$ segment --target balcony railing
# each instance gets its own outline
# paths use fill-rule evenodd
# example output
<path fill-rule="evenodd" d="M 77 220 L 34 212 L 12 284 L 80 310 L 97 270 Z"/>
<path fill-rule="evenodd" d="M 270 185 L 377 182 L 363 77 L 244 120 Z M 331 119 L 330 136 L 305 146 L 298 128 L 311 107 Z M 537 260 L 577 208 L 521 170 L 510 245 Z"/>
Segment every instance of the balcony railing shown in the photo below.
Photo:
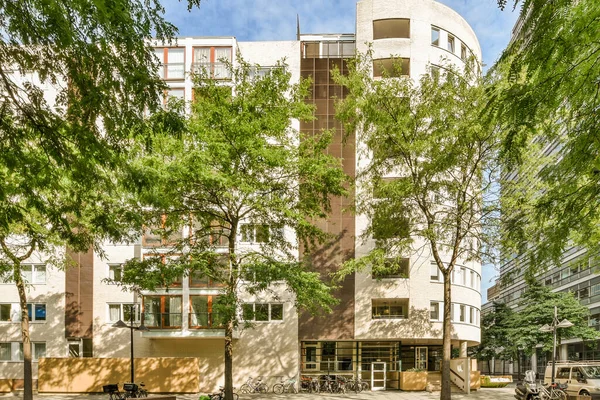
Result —
<path fill-rule="evenodd" d="M 210 78 L 215 79 L 221 79 L 226 80 L 231 79 L 231 71 L 227 68 L 227 64 L 220 62 L 205 62 L 201 63 L 192 63 L 192 69 L 193 73 L 206 73 Z"/>
<path fill-rule="evenodd" d="M 189 328 L 224 328 L 217 313 L 205 312 L 197 312 L 189 314 Z"/>
<path fill-rule="evenodd" d="M 174 329 L 182 327 L 182 313 L 144 313 L 144 322 L 145 326 L 149 328 L 168 329 Z"/>

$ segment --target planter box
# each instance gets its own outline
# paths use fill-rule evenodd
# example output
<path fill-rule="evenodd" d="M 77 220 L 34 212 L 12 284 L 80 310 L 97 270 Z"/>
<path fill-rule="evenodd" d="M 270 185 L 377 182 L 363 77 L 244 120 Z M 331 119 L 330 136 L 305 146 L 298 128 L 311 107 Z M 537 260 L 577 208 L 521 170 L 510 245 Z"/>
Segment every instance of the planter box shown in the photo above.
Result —
<path fill-rule="evenodd" d="M 426 371 L 418 372 L 402 371 L 404 372 L 400 372 L 400 389 L 407 391 L 423 391 L 426 389 L 428 373 Z"/>
<path fill-rule="evenodd" d="M 13 379 L 0 379 L 0 393 L 5 393 L 12 392 L 13 388 Z"/>

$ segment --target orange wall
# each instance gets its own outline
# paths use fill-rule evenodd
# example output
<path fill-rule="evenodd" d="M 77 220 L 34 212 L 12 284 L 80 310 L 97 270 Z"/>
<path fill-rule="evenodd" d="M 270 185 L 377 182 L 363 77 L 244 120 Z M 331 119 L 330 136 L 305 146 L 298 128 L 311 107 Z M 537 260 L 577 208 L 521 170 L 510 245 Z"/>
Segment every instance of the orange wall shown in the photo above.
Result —
<path fill-rule="evenodd" d="M 128 382 L 130 378 L 130 360 L 126 358 L 45 358 L 39 360 L 38 373 L 38 392 L 71 393 L 102 392 L 102 385 Z M 199 389 L 199 376 L 200 364 L 198 358 L 135 358 L 135 376 L 137 382 L 144 382 L 148 391 L 156 393 L 197 393 Z"/>

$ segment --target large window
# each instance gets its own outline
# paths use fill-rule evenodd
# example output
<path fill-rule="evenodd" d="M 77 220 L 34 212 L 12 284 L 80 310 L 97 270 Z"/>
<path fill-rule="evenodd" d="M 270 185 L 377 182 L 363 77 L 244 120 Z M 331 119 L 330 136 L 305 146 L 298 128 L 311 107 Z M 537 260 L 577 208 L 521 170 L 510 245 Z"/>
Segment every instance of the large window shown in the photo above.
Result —
<path fill-rule="evenodd" d="M 430 265 L 430 281 L 439 282 L 442 280 L 441 277 L 441 272 L 438 267 L 436 262 L 431 260 Z"/>
<path fill-rule="evenodd" d="M 372 319 L 400 319 L 407 318 L 408 314 L 408 299 L 402 299 L 387 298 L 383 299 L 372 299 Z"/>
<path fill-rule="evenodd" d="M 373 21 L 373 40 L 391 38 L 410 38 L 410 19 L 384 19 L 382 20 L 377 20 Z"/>
<path fill-rule="evenodd" d="M 403 278 L 409 278 L 409 258 L 390 258 L 386 259 L 382 270 L 374 267 L 372 275 L 373 279 Z"/>
<path fill-rule="evenodd" d="M 455 51 L 455 39 L 453 36 L 449 35 L 448 34 L 447 41 L 447 50 L 452 53 L 456 52 Z"/>
<path fill-rule="evenodd" d="M 190 303 L 191 311 L 189 317 L 189 326 L 192 328 L 219 328 L 223 327 L 223 322 L 219 317 L 219 315 L 213 307 L 217 300 L 218 296 L 206 295 L 202 295 L 198 296 L 190 296 Z"/>
<path fill-rule="evenodd" d="M 182 324 L 182 296 L 144 296 L 143 300 L 144 308 L 144 321 L 146 326 L 150 328 L 181 328 Z"/>
<path fill-rule="evenodd" d="M 27 304 L 27 308 L 29 320 L 33 322 L 45 322 L 46 320 L 46 304 L 39 304 L 35 303 L 37 304 Z"/>
<path fill-rule="evenodd" d="M 431 301 L 430 304 L 430 319 L 433 321 L 439 321 L 441 320 L 441 316 L 440 309 L 441 303 L 437 301 Z"/>
<path fill-rule="evenodd" d="M 46 265 L 42 264 L 27 264 L 22 266 L 22 276 L 23 280 L 27 283 L 34 284 L 46 284 Z"/>
<path fill-rule="evenodd" d="M 32 361 L 37 361 L 41 358 L 46 357 L 46 342 L 31 342 L 32 350 Z M 19 347 L 17 355 L 17 359 L 20 361 L 24 361 L 23 348 L 23 343 L 19 343 Z"/>
<path fill-rule="evenodd" d="M 158 73 L 160 78 L 168 80 L 183 80 L 185 77 L 185 48 L 155 48 L 155 54 L 159 60 L 160 64 Z"/>
<path fill-rule="evenodd" d="M 373 77 L 395 77 L 406 76 L 410 75 L 410 58 L 384 58 L 382 59 L 377 59 L 373 60 Z"/>
<path fill-rule="evenodd" d="M 0 361 L 10 361 L 12 358 L 12 351 L 11 349 L 12 347 L 10 342 L 0 342 Z"/>
<path fill-rule="evenodd" d="M 226 65 L 232 61 L 232 47 L 195 47 L 193 50 L 193 70 L 197 73 L 205 73 L 210 77 L 214 79 L 231 79 L 231 74 Z"/>
<path fill-rule="evenodd" d="M 122 277 L 123 269 L 123 265 L 121 264 L 109 264 L 108 267 L 109 268 L 108 277 L 111 280 L 115 282 L 121 281 Z"/>
<path fill-rule="evenodd" d="M 140 308 L 136 304 L 130 303 L 108 303 L 108 322 L 116 322 L 120 320 L 124 321 L 126 323 L 130 322 L 133 314 L 133 318 L 135 322 L 140 322 Z"/>
<path fill-rule="evenodd" d="M 270 235 L 270 229 L 269 225 L 259 224 L 240 224 L 241 242 L 252 243 L 265 243 L 269 241 Z"/>
<path fill-rule="evenodd" d="M 243 316 L 244 320 L 249 321 L 265 322 L 274 321 L 283 321 L 283 304 L 277 303 L 246 303 L 242 305 Z"/>
<path fill-rule="evenodd" d="M 440 44 L 440 29 L 435 27 L 432 27 L 431 30 L 431 41 L 432 45 L 439 46 Z"/>

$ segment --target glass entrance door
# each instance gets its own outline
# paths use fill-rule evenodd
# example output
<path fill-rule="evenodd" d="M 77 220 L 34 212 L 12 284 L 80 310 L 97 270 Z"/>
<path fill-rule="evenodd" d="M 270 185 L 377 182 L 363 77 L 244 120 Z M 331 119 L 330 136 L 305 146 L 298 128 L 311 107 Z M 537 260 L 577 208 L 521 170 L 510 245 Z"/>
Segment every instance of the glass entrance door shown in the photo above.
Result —
<path fill-rule="evenodd" d="M 372 362 L 371 367 L 371 386 L 372 390 L 385 390 L 386 386 L 386 362 Z"/>
<path fill-rule="evenodd" d="M 428 348 L 426 347 L 416 347 L 415 350 L 415 364 L 416 368 L 421 369 L 425 371 L 427 371 L 428 365 L 428 352 L 427 354 Z"/>

